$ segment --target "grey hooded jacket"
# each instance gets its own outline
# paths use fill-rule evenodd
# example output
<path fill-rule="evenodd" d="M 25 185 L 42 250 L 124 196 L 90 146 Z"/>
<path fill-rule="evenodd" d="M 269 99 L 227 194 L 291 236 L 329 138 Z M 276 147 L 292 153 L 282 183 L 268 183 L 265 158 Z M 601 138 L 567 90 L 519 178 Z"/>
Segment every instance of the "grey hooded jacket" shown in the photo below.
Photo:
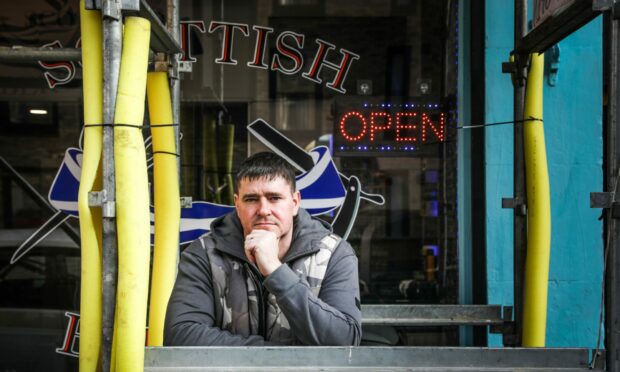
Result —
<path fill-rule="evenodd" d="M 248 262 L 243 250 L 243 237 L 241 224 L 235 212 L 215 220 L 211 226 L 211 233 L 195 241 L 182 253 L 176 282 L 167 309 L 164 333 L 164 345 L 191 346 L 225 345 L 229 346 L 290 344 L 315 345 L 359 345 L 361 338 L 361 313 L 360 309 L 357 259 L 351 246 L 342 239 L 330 256 L 322 282 L 317 286 L 303 269 L 304 260 L 307 268 L 308 258 L 317 255 L 322 246 L 321 241 L 331 234 L 330 226 L 320 220 L 313 218 L 301 208 L 295 220 L 291 246 L 283 260 L 284 264 L 266 278 L 262 278 L 257 268 Z M 284 323 L 284 327 L 276 327 L 278 332 L 269 332 L 257 325 L 256 319 L 262 318 L 261 310 L 267 313 L 263 319 L 269 319 L 268 314 L 275 312 L 278 323 Z M 222 289 L 221 281 L 226 281 L 226 287 Z M 227 267 L 223 272 L 219 267 Z"/>

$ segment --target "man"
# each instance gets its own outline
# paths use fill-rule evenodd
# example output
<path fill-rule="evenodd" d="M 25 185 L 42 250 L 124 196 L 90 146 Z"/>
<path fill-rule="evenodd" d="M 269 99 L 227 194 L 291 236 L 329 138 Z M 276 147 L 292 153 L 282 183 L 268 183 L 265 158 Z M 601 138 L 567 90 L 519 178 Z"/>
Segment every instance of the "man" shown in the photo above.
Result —
<path fill-rule="evenodd" d="M 294 169 L 280 157 L 272 153 L 263 152 L 254 155 L 243 162 L 236 176 L 234 200 L 236 211 L 215 220 L 211 225 L 211 232 L 195 241 L 182 253 L 176 283 L 168 305 L 164 334 L 164 344 L 189 346 L 210 345 L 359 345 L 361 337 L 359 292 L 357 259 L 350 245 L 332 233 L 328 224 L 312 217 L 300 207 L 300 193 L 296 190 Z"/>

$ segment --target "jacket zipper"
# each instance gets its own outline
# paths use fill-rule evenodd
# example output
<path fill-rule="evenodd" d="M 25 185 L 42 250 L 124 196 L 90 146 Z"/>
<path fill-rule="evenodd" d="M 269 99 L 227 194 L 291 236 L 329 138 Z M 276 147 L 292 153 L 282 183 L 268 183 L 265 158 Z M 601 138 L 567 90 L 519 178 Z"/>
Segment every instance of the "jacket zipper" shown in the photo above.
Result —
<path fill-rule="evenodd" d="M 258 332 L 265 340 L 267 339 L 266 320 L 266 310 L 264 294 L 262 282 L 264 279 L 260 273 L 255 270 L 252 266 L 248 265 L 248 263 L 244 263 L 247 272 L 248 272 L 251 279 L 254 283 L 257 291 L 258 313 L 258 318 L 259 322 L 258 327 Z"/>

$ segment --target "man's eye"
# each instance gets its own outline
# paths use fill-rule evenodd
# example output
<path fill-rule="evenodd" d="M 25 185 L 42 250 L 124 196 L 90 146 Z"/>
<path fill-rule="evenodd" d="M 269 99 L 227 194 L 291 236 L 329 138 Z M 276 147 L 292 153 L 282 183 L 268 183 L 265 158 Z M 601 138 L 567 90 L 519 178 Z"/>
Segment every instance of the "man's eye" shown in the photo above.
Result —
<path fill-rule="evenodd" d="M 246 198 L 245 200 L 247 203 L 256 202 L 257 199 L 255 198 Z"/>
<path fill-rule="evenodd" d="M 272 201 L 277 201 L 283 198 L 279 196 L 271 196 L 270 199 Z"/>

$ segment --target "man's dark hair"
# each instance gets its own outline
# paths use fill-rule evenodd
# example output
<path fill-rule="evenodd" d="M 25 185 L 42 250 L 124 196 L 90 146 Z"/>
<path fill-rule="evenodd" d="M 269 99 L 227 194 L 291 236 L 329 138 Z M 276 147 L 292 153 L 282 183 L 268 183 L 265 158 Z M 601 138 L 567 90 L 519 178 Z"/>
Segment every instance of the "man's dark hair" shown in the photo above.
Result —
<path fill-rule="evenodd" d="M 281 157 L 274 153 L 268 152 L 260 152 L 251 156 L 243 161 L 235 177 L 234 184 L 234 192 L 238 193 L 240 181 L 246 179 L 250 181 L 261 179 L 273 180 L 278 177 L 282 178 L 290 185 L 292 194 L 296 191 L 295 169 Z"/>

